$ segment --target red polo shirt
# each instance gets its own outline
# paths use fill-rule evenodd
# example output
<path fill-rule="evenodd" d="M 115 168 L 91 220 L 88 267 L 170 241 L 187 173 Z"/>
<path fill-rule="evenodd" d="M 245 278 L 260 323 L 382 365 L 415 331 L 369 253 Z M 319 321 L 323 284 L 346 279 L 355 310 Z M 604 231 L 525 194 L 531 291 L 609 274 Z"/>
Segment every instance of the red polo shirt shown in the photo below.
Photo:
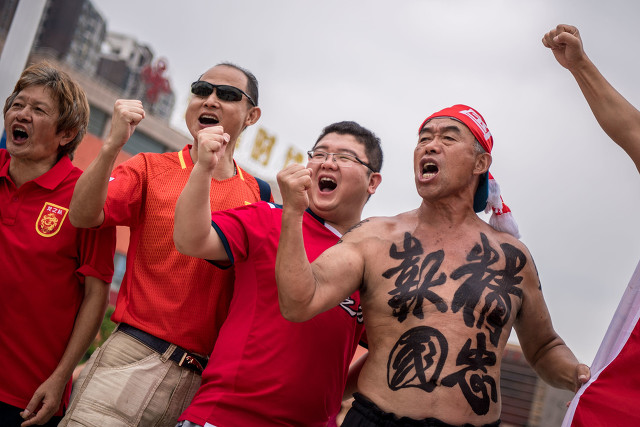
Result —
<path fill-rule="evenodd" d="M 179 419 L 203 425 L 207 422 L 220 427 L 265 427 L 286 426 L 323 427 L 331 424 L 339 412 L 349 366 L 364 330 L 359 291 L 339 305 L 305 322 L 297 323 L 285 320 L 280 312 L 275 274 L 275 263 L 281 228 L 282 210 L 280 206 L 260 202 L 248 206 L 212 214 L 212 223 L 222 240 L 236 273 L 233 297 L 228 317 L 222 328 L 214 351 L 202 377 L 202 383 L 191 403 Z M 304 214 L 302 227 L 306 253 L 310 263 L 340 238 L 339 232 L 309 211 Z"/>
<path fill-rule="evenodd" d="M 36 389 L 50 376 L 57 366 L 67 346 L 84 293 L 83 283 L 86 276 L 95 277 L 110 283 L 113 272 L 113 259 L 115 248 L 115 228 L 106 228 L 100 231 L 79 229 L 72 226 L 68 217 L 69 202 L 81 170 L 73 166 L 69 158 L 65 156 L 45 174 L 16 188 L 8 173 L 11 158 L 6 150 L 0 148 L 0 401 L 21 408 L 26 407 Z M 66 407 L 68 403 L 69 382 L 62 403 Z M 57 415 L 63 414 L 61 405 Z"/>

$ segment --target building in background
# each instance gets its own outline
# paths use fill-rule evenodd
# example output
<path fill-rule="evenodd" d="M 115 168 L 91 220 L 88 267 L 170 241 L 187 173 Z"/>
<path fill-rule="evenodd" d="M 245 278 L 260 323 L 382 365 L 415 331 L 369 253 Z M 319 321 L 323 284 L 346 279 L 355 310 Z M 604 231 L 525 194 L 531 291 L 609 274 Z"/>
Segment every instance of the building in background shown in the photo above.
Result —
<path fill-rule="evenodd" d="M 175 95 L 165 74 L 168 67 L 166 59 L 160 58 L 154 62 L 154 55 L 152 49 L 147 45 L 141 44 L 131 36 L 115 33 L 108 33 L 102 45 L 102 51 L 96 75 L 104 79 L 119 88 L 124 98 L 141 99 L 147 111 L 166 121 L 170 119 L 175 103 Z"/>
<path fill-rule="evenodd" d="M 101 47 L 106 35 L 106 21 L 89 0 L 48 0 L 44 10 L 32 50 L 44 52 L 69 65 L 75 69 L 89 75 L 95 74 L 100 57 Z"/>
<path fill-rule="evenodd" d="M 139 98 L 135 95 L 138 91 L 140 70 L 146 65 L 151 63 L 153 59 L 153 52 L 148 46 L 137 43 L 135 39 L 127 35 L 115 33 L 108 33 L 102 46 L 101 56 L 96 74 L 115 86 L 120 89 L 124 97 L 135 99 Z"/>
<path fill-rule="evenodd" d="M 146 110 L 161 119 L 168 122 L 172 114 L 175 102 L 175 95 L 167 76 L 168 62 L 165 58 L 154 58 L 153 50 L 149 46 L 139 42 L 129 35 L 107 32 L 107 22 L 90 0 L 47 0 L 31 52 L 69 65 L 73 69 L 99 80 L 106 86 L 112 85 L 121 98 L 136 99 L 142 100 Z M 19 0 L 0 0 L 0 49 L 3 45 Z"/>
<path fill-rule="evenodd" d="M 534 427 L 559 427 L 562 423 L 563 418 L 567 408 L 565 403 L 572 399 L 574 393 L 567 390 L 556 389 L 550 386 L 540 379 L 525 359 L 520 346 L 508 343 L 506 347 L 503 356 L 501 368 L 501 393 L 502 401 L 501 426 L 508 427 L 517 427 L 521 426 Z"/>
<path fill-rule="evenodd" d="M 3 47 L 14 15 L 18 4 L 18 0 L 0 0 L 0 52 Z"/>

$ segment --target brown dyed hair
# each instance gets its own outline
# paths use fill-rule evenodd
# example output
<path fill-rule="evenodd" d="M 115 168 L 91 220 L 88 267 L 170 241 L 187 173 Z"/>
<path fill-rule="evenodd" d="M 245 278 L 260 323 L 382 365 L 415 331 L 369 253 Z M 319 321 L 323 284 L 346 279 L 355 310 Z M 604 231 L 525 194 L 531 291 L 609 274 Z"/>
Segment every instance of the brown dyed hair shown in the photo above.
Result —
<path fill-rule="evenodd" d="M 59 112 L 57 123 L 56 133 L 65 132 L 76 133 L 75 138 L 66 145 L 59 147 L 58 159 L 65 155 L 72 159 L 75 151 L 86 133 L 89 119 L 89 105 L 84 90 L 63 71 L 45 61 L 31 65 L 24 70 L 15 86 L 13 92 L 6 100 L 3 113 L 5 115 L 19 93 L 26 88 L 33 86 L 42 86 L 49 89 L 57 104 Z"/>

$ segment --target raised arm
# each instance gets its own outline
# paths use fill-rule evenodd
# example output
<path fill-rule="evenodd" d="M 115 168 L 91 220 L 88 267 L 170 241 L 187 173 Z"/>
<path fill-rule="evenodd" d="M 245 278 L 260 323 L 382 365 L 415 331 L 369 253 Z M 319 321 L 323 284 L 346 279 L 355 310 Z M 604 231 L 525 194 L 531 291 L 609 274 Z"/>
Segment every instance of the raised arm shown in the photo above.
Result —
<path fill-rule="evenodd" d="M 78 179 L 70 205 L 69 217 L 72 224 L 77 227 L 86 228 L 100 226 L 104 220 L 104 214 L 103 210 L 107 195 L 109 179 L 117 157 L 121 149 L 131 136 L 137 126 L 144 117 L 145 113 L 141 101 L 137 100 L 117 100 L 114 106 L 110 133 L 97 156 Z"/>
<path fill-rule="evenodd" d="M 566 389 L 576 392 L 581 385 L 590 379 L 590 371 L 587 365 L 581 364 L 554 329 L 542 292 L 537 272 L 529 254 L 527 254 L 527 265 L 523 270 L 523 296 L 521 309 L 514 325 L 524 354 L 531 366 L 542 379 L 553 387 Z"/>
<path fill-rule="evenodd" d="M 228 256 L 221 240 L 211 224 L 211 208 L 210 195 L 212 176 L 219 159 L 224 155 L 226 147 L 229 141 L 229 135 L 223 132 L 221 125 L 200 130 L 197 136 L 198 142 L 198 158 L 190 175 L 189 179 L 177 201 L 174 222 L 174 242 L 178 251 L 187 255 L 209 260 L 222 261 L 228 260 Z"/>
<path fill-rule="evenodd" d="M 314 261 L 313 268 L 308 260 L 304 244 L 302 228 L 304 211 L 309 205 L 307 191 L 311 185 L 311 171 L 299 165 L 290 165 L 279 173 L 277 177 L 283 201 L 282 227 L 276 260 L 276 277 L 281 312 L 286 319 L 297 322 L 309 320 L 316 315 L 337 305 L 357 289 L 362 279 L 364 264 L 353 244 L 342 242 L 328 249 Z"/>
<path fill-rule="evenodd" d="M 623 149 L 631 158 L 640 172 L 640 112 L 627 101 L 604 77 L 584 52 L 581 38 L 577 28 L 569 25 L 559 25 L 554 29 L 550 31 L 543 37 L 542 41 L 545 46 L 551 49 L 557 61 L 572 73 L 598 122 L 607 135 Z"/>

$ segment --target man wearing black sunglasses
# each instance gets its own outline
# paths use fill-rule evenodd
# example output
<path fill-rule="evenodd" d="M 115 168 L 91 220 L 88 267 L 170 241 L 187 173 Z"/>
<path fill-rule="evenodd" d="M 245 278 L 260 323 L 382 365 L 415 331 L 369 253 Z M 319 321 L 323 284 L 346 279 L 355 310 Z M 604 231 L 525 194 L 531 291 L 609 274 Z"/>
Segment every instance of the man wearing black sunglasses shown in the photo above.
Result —
<path fill-rule="evenodd" d="M 217 97 L 221 100 L 231 102 L 238 102 L 242 100 L 243 94 L 253 106 L 257 106 L 256 102 L 246 93 L 240 89 L 229 85 L 215 85 L 203 80 L 199 80 L 191 84 L 191 93 L 197 96 L 205 98 L 211 95 L 215 91 Z"/>
<path fill-rule="evenodd" d="M 193 96 L 188 105 L 185 120 L 194 142 L 178 152 L 138 154 L 111 171 L 116 157 L 145 115 L 142 103 L 136 100 L 118 100 L 114 108 L 111 131 L 100 153 L 78 181 L 70 208 L 70 222 L 79 227 L 129 226 L 131 233 L 126 270 L 112 319 L 119 324 L 117 329 L 86 366 L 77 382 L 67 416 L 60 425 L 142 425 L 173 426 L 194 395 L 228 309 L 232 291 L 233 274 L 177 252 L 172 240 L 175 203 L 199 157 L 198 146 L 221 140 L 226 143 L 211 179 L 207 208 L 213 211 L 235 207 L 271 198 L 268 183 L 261 183 L 238 166 L 233 159 L 235 144 L 242 131 L 260 119 L 257 82 L 252 73 L 226 62 L 209 69 L 191 87 Z"/>
<path fill-rule="evenodd" d="M 215 172 L 218 153 L 224 149 L 224 140 L 220 138 L 216 143 L 200 149 L 209 153 L 206 158 L 202 154 L 176 206 L 174 240 L 179 251 L 221 266 L 234 265 L 236 275 L 233 302 L 208 366 L 203 375 L 202 386 L 181 418 L 183 427 L 201 425 L 266 427 L 283 425 L 313 427 L 333 426 L 340 408 L 349 366 L 363 330 L 359 293 L 354 293 L 330 310 L 307 324 L 288 322 L 280 314 L 274 274 L 277 246 L 283 212 L 280 206 L 264 203 L 211 213 L 207 201 L 211 173 Z M 382 153 L 379 140 L 373 133 L 354 122 L 339 122 L 325 128 L 310 153 L 307 166 L 292 164 L 277 175 L 284 201 L 299 189 L 305 189 L 310 208 L 301 219 L 305 230 L 305 246 L 313 258 L 340 239 L 343 233 L 359 222 L 365 203 L 381 182 Z"/>

